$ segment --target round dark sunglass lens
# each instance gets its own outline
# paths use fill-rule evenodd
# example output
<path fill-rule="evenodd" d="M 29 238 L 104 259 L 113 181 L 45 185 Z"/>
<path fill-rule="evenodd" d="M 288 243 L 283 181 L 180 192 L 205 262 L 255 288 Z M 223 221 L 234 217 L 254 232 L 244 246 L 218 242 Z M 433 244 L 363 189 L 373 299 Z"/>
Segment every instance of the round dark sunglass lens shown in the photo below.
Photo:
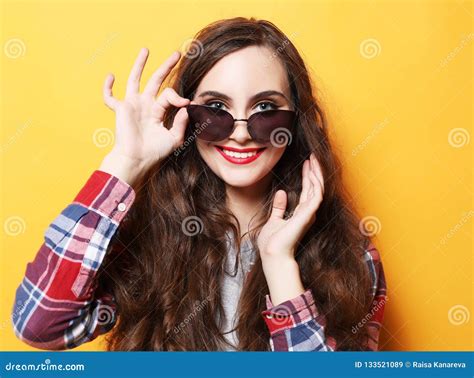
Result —
<path fill-rule="evenodd" d="M 198 138 L 208 141 L 219 141 L 227 138 L 231 133 L 233 129 L 233 124 L 234 122 L 232 116 L 224 110 L 202 105 L 188 105 L 187 108 L 191 128 Z"/>
<path fill-rule="evenodd" d="M 252 114 L 248 121 L 248 129 L 250 134 L 255 141 L 259 143 L 268 143 L 270 142 L 276 146 L 282 146 L 291 143 L 292 134 L 291 133 L 295 120 L 296 114 L 294 111 L 284 110 L 269 110 Z"/>

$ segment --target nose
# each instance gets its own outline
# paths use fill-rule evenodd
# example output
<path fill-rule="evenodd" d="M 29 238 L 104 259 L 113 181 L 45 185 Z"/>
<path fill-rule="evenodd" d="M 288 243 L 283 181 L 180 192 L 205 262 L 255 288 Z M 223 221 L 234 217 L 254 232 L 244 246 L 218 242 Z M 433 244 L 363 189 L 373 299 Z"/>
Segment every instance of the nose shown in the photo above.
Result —
<path fill-rule="evenodd" d="M 233 133 L 229 136 L 229 139 L 233 140 L 239 143 L 244 144 L 249 140 L 251 140 L 251 136 L 248 132 L 247 126 L 247 122 L 246 120 L 238 119 L 239 120 L 235 120 Z"/>
<path fill-rule="evenodd" d="M 235 141 L 238 143 L 244 144 L 250 140 L 251 140 L 251 136 L 248 132 L 247 125 L 248 127 L 247 120 L 247 116 L 246 112 L 243 107 L 234 113 L 234 128 L 233 133 L 228 138 Z"/>

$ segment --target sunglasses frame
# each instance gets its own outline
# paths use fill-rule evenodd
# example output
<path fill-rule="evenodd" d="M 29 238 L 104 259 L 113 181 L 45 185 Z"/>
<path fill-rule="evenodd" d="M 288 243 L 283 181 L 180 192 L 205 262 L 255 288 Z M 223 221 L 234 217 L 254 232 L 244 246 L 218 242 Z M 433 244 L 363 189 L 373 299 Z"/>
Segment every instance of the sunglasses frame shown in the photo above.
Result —
<path fill-rule="evenodd" d="M 237 119 L 233 117 L 231 113 L 225 110 L 212 107 L 207 105 L 190 104 L 184 107 L 187 109 L 190 119 L 189 127 L 194 130 L 206 122 L 198 122 L 194 124 L 191 119 L 193 118 L 189 111 L 195 109 L 204 108 L 207 110 L 211 110 L 215 114 L 220 112 L 222 116 L 223 116 L 229 119 L 229 126 L 232 121 L 232 128 L 229 127 L 228 135 L 221 139 L 217 140 L 206 140 L 199 132 L 197 137 L 207 141 L 214 142 L 226 139 L 234 132 L 236 126 L 236 122 L 241 121 L 247 122 L 247 131 L 254 140 L 260 143 L 268 143 L 267 138 L 263 139 L 256 136 L 252 127 L 256 118 L 263 116 L 262 113 L 270 113 L 275 114 L 275 112 L 281 113 L 288 113 L 291 119 L 290 122 L 290 126 L 278 126 L 273 129 L 284 128 L 290 132 L 293 128 L 297 116 L 297 112 L 292 110 L 279 109 L 275 109 L 254 113 L 246 119 Z"/>

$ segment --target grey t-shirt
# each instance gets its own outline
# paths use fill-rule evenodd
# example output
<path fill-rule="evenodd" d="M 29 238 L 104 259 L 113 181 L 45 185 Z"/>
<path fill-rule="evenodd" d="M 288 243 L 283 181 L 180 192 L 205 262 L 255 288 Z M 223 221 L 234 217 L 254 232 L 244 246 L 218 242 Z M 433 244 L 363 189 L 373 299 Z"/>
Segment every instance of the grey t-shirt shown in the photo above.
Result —
<path fill-rule="evenodd" d="M 236 346 L 238 343 L 236 332 L 232 329 L 235 327 L 237 307 L 246 273 L 250 271 L 255 261 L 255 252 L 249 239 L 247 238 L 242 242 L 241 246 L 239 262 L 236 273 L 235 268 L 235 263 L 237 255 L 235 241 L 228 236 L 227 248 L 228 254 L 226 261 L 226 267 L 223 280 L 221 286 L 221 293 L 223 300 L 223 305 L 226 317 L 225 325 L 222 331 L 224 336 L 232 345 Z M 227 347 L 223 350 L 230 351 L 236 350 L 235 347 Z"/>

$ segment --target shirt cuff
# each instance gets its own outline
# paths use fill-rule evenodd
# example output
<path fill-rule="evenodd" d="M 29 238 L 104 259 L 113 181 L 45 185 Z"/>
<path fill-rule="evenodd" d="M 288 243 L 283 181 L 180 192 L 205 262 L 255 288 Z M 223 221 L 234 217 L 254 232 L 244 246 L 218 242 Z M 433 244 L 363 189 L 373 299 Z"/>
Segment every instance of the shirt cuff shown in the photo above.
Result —
<path fill-rule="evenodd" d="M 273 305 L 268 294 L 265 296 L 267 309 L 261 313 L 268 328 L 271 335 L 286 329 L 292 328 L 302 323 L 304 323 L 312 319 L 316 319 L 319 324 L 323 326 L 325 325 L 325 321 L 324 316 L 320 315 L 315 303 L 311 290 L 309 289 L 303 293 L 296 297 L 288 300 L 276 306 Z"/>
<path fill-rule="evenodd" d="M 127 213 L 135 198 L 135 193 L 133 189 L 129 184 L 110 174 L 99 170 L 95 170 L 81 190 L 74 199 L 74 202 L 78 203 L 99 213 L 106 216 L 116 222 L 119 223 Z"/>

